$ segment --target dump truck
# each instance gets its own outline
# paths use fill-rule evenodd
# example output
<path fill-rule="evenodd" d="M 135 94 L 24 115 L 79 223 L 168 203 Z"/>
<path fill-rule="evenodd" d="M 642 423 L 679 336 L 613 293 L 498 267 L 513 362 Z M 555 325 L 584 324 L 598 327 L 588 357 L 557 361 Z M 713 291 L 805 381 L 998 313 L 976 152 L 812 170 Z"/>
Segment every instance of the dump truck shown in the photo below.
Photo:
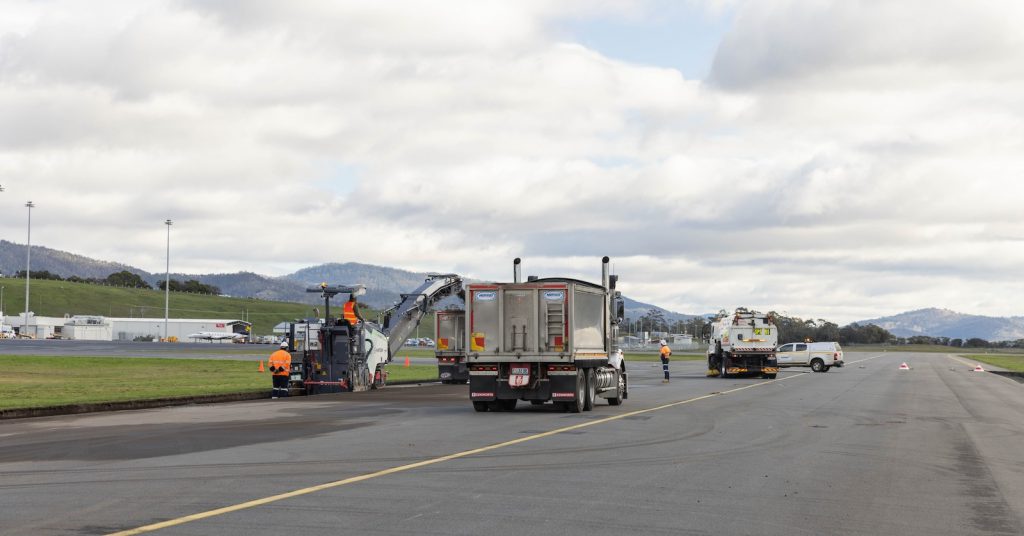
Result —
<path fill-rule="evenodd" d="M 764 378 L 775 379 L 779 369 L 775 350 L 778 339 L 778 329 L 774 322 L 774 316 L 738 307 L 732 314 L 723 311 L 710 323 L 705 326 L 705 340 L 708 344 L 708 369 L 707 376 L 726 378 L 735 375 L 747 374 L 758 375 Z"/>
<path fill-rule="evenodd" d="M 442 299 L 462 292 L 462 279 L 456 274 L 429 274 L 422 285 L 410 294 L 401 294 L 401 301 L 384 312 L 380 323 L 358 318 L 356 297 L 366 293 L 362 285 L 349 286 L 324 284 L 306 291 L 320 293 L 324 300 L 325 315 L 317 330 L 310 335 L 304 351 L 298 353 L 294 346 L 297 337 L 291 337 L 292 365 L 292 385 L 302 384 L 306 394 L 360 391 L 384 387 L 387 377 L 384 368 L 400 350 L 405 341 L 433 305 Z M 334 318 L 331 314 L 331 300 L 337 296 L 347 297 L 344 315 Z"/>
<path fill-rule="evenodd" d="M 469 372 L 466 364 L 465 339 L 465 311 L 460 309 L 448 309 L 435 311 L 435 355 L 438 365 L 438 377 L 441 382 L 447 384 L 465 384 L 469 378 Z"/>
<path fill-rule="evenodd" d="M 592 409 L 597 398 L 604 398 L 611 405 L 620 405 L 628 396 L 628 378 L 621 352 L 617 347 L 618 325 L 624 315 L 621 294 L 615 290 L 618 277 L 610 274 L 608 256 L 602 259 L 602 283 L 597 284 L 570 278 L 539 278 L 531 276 L 525 283 L 521 278 L 521 261 L 517 257 L 513 264 L 513 283 L 476 283 L 467 285 L 465 300 L 466 308 L 467 360 L 472 406 L 479 412 L 513 410 L 520 399 L 537 405 L 552 402 L 564 411 L 579 412 Z"/>

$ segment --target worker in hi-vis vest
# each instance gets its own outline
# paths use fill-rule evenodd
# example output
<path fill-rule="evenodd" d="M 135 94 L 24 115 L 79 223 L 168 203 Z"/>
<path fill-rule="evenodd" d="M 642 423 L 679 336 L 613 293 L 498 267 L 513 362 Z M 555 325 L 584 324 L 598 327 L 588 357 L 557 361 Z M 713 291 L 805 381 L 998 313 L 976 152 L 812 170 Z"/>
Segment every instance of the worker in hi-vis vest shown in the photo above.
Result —
<path fill-rule="evenodd" d="M 664 375 L 663 383 L 668 383 L 670 378 L 669 373 L 669 358 L 672 353 L 665 340 L 660 340 L 660 358 L 662 363 Z"/>
<path fill-rule="evenodd" d="M 354 296 L 350 296 L 349 300 L 344 305 L 342 319 L 347 321 L 349 325 L 354 326 L 363 320 L 357 309 L 357 303 Z"/>
<path fill-rule="evenodd" d="M 288 384 L 289 386 L 291 359 L 291 355 L 288 351 L 288 342 L 286 341 L 281 343 L 280 348 L 271 355 L 268 361 L 269 367 L 272 374 L 273 383 L 272 398 L 287 397 L 289 393 Z"/>

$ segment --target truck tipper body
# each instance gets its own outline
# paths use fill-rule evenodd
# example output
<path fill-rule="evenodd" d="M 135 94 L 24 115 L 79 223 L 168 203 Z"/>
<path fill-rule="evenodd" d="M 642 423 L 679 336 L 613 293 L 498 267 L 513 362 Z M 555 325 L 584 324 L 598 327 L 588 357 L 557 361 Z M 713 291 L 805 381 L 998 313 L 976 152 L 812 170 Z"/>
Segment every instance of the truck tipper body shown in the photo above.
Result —
<path fill-rule="evenodd" d="M 765 378 L 774 379 L 779 371 L 775 350 L 778 339 L 778 330 L 771 315 L 739 308 L 732 313 L 722 313 L 707 326 L 708 351 L 708 376 L 728 377 L 733 375 L 748 374 L 760 375 Z"/>
<path fill-rule="evenodd" d="M 454 384 L 463 384 L 470 378 L 466 363 L 465 311 L 453 309 L 435 311 L 435 353 L 438 363 L 438 376 L 441 383 Z"/>
<path fill-rule="evenodd" d="M 466 288 L 465 327 L 471 401 L 477 411 L 512 410 L 520 399 L 537 405 L 551 401 L 564 410 L 578 412 L 591 409 L 596 398 L 604 398 L 612 405 L 619 405 L 628 395 L 628 381 L 623 360 L 616 344 L 617 327 L 622 315 L 621 298 L 614 288 L 617 278 L 609 274 L 607 256 L 603 259 L 602 284 L 596 284 L 569 278 L 530 278 L 525 282 L 521 282 L 519 258 L 514 263 L 514 282 L 470 284 Z"/>

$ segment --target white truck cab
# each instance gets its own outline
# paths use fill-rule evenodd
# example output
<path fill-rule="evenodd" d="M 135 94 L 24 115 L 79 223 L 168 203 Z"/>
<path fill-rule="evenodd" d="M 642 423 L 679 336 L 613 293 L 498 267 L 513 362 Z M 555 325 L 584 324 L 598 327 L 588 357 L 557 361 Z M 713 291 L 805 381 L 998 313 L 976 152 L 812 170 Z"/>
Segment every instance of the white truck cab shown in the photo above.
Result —
<path fill-rule="evenodd" d="M 842 367 L 844 363 L 843 351 L 838 342 L 814 342 L 810 343 L 789 343 L 780 346 L 775 350 L 779 367 L 802 366 L 809 366 L 815 372 L 827 372 L 832 366 Z"/>

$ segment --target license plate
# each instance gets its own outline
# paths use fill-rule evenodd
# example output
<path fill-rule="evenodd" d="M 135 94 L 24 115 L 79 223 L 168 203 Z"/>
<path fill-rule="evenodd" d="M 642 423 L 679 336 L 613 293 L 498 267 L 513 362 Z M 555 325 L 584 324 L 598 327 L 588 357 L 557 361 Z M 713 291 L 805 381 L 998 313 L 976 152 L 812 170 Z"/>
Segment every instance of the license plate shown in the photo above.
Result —
<path fill-rule="evenodd" d="M 512 367 L 510 371 L 509 384 L 510 387 L 523 387 L 529 384 L 530 375 L 530 371 L 529 367 Z"/>

